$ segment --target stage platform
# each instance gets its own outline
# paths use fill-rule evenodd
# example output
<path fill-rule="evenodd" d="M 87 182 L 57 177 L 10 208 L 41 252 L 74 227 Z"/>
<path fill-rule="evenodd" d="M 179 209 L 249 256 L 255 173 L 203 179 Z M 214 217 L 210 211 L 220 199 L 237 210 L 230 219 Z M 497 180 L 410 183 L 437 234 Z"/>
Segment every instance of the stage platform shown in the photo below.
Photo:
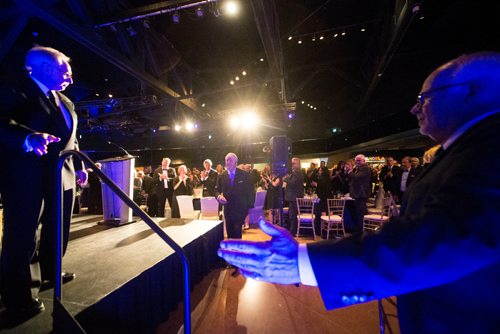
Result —
<path fill-rule="evenodd" d="M 63 270 L 76 273 L 76 280 L 63 285 L 63 303 L 88 333 L 153 333 L 158 325 L 168 319 L 169 313 L 177 307 L 182 297 L 182 268 L 180 260 L 173 250 L 142 221 L 118 227 L 97 224 L 103 216 L 82 215 L 74 217 L 71 227 L 69 247 L 63 261 Z M 190 263 L 192 285 L 197 283 L 212 269 L 222 262 L 215 253 L 223 236 L 223 225 L 221 221 L 153 218 L 186 252 Z M 46 311 L 24 323 L 7 328 L 4 323 L 1 329 L 2 333 L 50 333 L 52 329 L 52 312 L 53 288 L 39 293 L 46 307 Z"/>

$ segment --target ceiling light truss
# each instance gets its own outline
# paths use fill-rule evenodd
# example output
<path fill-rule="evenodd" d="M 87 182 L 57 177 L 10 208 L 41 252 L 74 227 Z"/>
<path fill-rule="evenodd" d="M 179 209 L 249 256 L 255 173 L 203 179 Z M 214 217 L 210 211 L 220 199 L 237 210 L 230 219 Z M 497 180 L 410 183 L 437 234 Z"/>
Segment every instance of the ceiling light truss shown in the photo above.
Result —
<path fill-rule="evenodd" d="M 287 40 L 292 41 L 296 39 L 298 44 L 302 44 L 302 41 L 310 41 L 323 40 L 329 37 L 338 38 L 336 37 L 345 36 L 347 31 L 355 31 L 364 32 L 368 29 L 366 27 L 371 24 L 376 22 L 378 20 L 371 20 L 369 21 L 347 25 L 334 27 L 301 34 L 292 34 L 285 36 Z"/>
<path fill-rule="evenodd" d="M 96 28 L 100 28 L 110 26 L 117 24 L 122 23 L 145 19 L 150 17 L 159 15 L 173 13 L 177 13 L 181 10 L 187 9 L 195 7 L 197 12 L 199 8 L 203 5 L 213 3 L 215 3 L 219 0 L 203 0 L 189 3 L 188 1 L 169 1 L 165 2 L 165 7 L 151 10 L 156 7 L 149 6 L 137 9 L 133 12 L 138 14 L 115 20 L 102 23 L 94 26 Z"/>

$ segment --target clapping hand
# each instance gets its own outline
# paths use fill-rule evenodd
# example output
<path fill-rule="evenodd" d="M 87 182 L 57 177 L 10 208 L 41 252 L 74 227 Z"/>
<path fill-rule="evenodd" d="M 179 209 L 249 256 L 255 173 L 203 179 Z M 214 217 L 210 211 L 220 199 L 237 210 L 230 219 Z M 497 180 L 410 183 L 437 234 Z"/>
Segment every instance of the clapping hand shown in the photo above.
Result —
<path fill-rule="evenodd" d="M 298 266 L 298 244 L 290 233 L 285 229 L 271 224 L 260 217 L 259 220 L 259 228 L 273 238 L 264 242 L 255 242 L 243 240 L 226 240 L 221 242 L 218 255 L 223 258 L 228 262 L 240 268 L 241 274 L 245 277 L 274 283 L 289 284 L 300 283 L 300 278 Z"/>

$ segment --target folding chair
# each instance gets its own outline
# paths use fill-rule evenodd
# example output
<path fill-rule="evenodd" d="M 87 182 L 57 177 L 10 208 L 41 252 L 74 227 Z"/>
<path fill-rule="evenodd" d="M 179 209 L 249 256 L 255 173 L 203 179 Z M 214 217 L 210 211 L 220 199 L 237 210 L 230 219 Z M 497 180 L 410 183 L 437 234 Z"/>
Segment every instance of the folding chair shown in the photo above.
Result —
<path fill-rule="evenodd" d="M 199 210 L 194 210 L 193 201 L 193 196 L 191 195 L 180 195 L 176 197 L 179 209 L 180 217 L 184 219 L 198 219 L 200 212 Z"/>
<path fill-rule="evenodd" d="M 297 232 L 296 236 L 298 239 L 299 235 L 300 229 L 312 229 L 313 233 L 314 241 L 316 238 L 314 223 L 315 218 L 314 211 L 314 200 L 311 198 L 296 198 L 298 211 L 297 220 Z"/>
<path fill-rule="evenodd" d="M 200 214 L 200 219 L 209 220 L 220 220 L 219 204 L 215 197 L 202 197 L 200 200 L 201 211 Z"/>
<path fill-rule="evenodd" d="M 321 215 L 321 233 L 324 229 L 327 234 L 326 238 L 329 239 L 330 231 L 333 231 L 335 237 L 345 237 L 344 218 L 345 199 L 327 199 L 328 215 Z"/>
<path fill-rule="evenodd" d="M 389 221 L 392 213 L 391 207 L 393 200 L 392 196 L 382 198 L 382 203 L 381 212 L 378 214 L 370 214 L 364 215 L 363 222 L 363 231 L 375 232 L 380 230 L 385 223 Z"/>

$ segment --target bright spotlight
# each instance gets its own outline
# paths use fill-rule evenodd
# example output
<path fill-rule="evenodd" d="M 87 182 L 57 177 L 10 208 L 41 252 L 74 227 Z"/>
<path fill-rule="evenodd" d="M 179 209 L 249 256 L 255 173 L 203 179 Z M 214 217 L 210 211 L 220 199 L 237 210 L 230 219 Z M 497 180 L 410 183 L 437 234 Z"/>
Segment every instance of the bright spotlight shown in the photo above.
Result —
<path fill-rule="evenodd" d="M 181 126 L 177 124 L 177 126 L 176 124 L 174 128 L 175 130 L 175 131 L 179 132 L 181 130 Z"/>
<path fill-rule="evenodd" d="M 243 77 L 244 76 L 248 75 L 247 74 L 247 73 L 244 69 L 242 72 Z"/>
<path fill-rule="evenodd" d="M 249 129 L 257 124 L 257 117 L 254 111 L 246 111 L 242 116 L 242 125 Z"/>
<path fill-rule="evenodd" d="M 185 125 L 186 130 L 190 132 L 193 131 L 194 127 L 194 124 L 191 122 L 186 122 Z"/>
<path fill-rule="evenodd" d="M 239 127 L 241 122 L 240 121 L 239 117 L 235 116 L 232 116 L 230 120 L 230 124 L 231 128 L 235 129 Z"/>
<path fill-rule="evenodd" d="M 234 16 L 238 14 L 239 10 L 239 4 L 235 1 L 226 1 L 223 6 L 224 7 L 224 11 L 227 15 L 232 16 Z"/>

